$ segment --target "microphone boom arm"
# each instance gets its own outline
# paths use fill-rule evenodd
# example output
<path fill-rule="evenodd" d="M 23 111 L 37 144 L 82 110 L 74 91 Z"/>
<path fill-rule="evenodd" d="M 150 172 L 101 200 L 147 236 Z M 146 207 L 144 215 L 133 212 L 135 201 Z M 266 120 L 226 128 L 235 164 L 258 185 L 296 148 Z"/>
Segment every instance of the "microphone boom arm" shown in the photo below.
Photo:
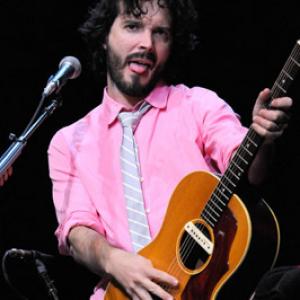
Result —
<path fill-rule="evenodd" d="M 46 107 L 45 107 L 43 112 L 35 122 L 30 126 L 26 128 L 22 134 L 18 138 L 13 136 L 13 142 L 3 154 L 0 158 L 0 177 L 5 174 L 8 169 L 14 162 L 18 158 L 26 144 L 29 138 L 43 122 L 47 118 L 55 111 L 57 107 L 61 105 L 61 102 L 56 99 L 51 99 L 52 103 Z"/>

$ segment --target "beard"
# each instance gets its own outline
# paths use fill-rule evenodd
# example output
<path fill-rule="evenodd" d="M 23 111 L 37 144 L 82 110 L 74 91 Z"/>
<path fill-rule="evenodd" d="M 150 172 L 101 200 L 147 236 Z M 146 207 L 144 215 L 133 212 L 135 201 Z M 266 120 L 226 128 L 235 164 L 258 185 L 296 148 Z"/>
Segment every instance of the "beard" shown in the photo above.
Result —
<path fill-rule="evenodd" d="M 147 96 L 153 90 L 156 85 L 160 80 L 164 65 L 161 66 L 156 69 L 149 80 L 146 84 L 142 84 L 140 80 L 140 76 L 138 74 L 134 74 L 131 76 L 131 80 L 126 81 L 122 72 L 122 71 L 127 65 L 128 58 L 137 58 L 146 57 L 156 63 L 156 58 L 154 54 L 148 53 L 144 54 L 138 53 L 130 55 L 123 63 L 120 56 L 114 52 L 108 44 L 107 49 L 106 61 L 107 65 L 107 71 L 111 79 L 120 91 L 124 94 L 128 96 L 133 97 L 143 98 Z"/>

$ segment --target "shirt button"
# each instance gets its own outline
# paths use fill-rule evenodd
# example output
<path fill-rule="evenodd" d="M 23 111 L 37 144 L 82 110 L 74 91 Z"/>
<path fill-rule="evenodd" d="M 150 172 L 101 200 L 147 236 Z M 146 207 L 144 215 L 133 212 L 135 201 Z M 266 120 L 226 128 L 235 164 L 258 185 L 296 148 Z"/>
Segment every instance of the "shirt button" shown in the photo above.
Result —
<path fill-rule="evenodd" d="M 149 214 L 150 213 L 150 209 L 148 208 L 144 210 L 147 212 L 145 213 Z"/>
<path fill-rule="evenodd" d="M 144 181 L 144 178 L 142 177 L 141 176 L 140 180 L 143 184 Z"/>

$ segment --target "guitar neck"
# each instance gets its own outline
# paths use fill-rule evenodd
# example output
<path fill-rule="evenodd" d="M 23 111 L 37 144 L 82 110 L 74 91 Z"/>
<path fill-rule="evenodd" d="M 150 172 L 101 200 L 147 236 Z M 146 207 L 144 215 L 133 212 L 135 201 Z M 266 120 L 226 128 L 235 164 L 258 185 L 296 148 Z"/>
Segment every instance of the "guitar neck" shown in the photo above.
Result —
<path fill-rule="evenodd" d="M 243 176 L 247 171 L 264 139 L 262 138 L 251 126 L 224 174 L 221 178 L 211 197 L 201 215 L 212 227 L 214 227 L 233 194 L 236 190 Z M 270 92 L 270 99 L 266 106 L 268 108 L 273 98 L 281 97 L 287 94 L 288 89 L 293 81 L 300 67 L 300 40 L 298 40 L 277 78 Z"/>

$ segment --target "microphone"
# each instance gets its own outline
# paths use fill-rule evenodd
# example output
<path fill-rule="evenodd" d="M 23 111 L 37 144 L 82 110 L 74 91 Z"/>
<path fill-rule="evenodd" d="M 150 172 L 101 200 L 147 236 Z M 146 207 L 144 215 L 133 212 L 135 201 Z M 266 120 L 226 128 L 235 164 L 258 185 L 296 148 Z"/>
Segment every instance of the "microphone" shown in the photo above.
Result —
<path fill-rule="evenodd" d="M 66 56 L 60 61 L 59 65 L 59 69 L 56 74 L 51 76 L 43 92 L 43 97 L 47 97 L 53 93 L 59 91 L 62 86 L 66 83 L 68 79 L 74 79 L 78 77 L 80 75 L 81 71 L 81 64 L 79 60 L 75 57 L 73 56 Z"/>
<path fill-rule="evenodd" d="M 38 258 L 48 260 L 54 259 L 54 256 L 49 254 L 46 254 L 36 250 L 28 250 L 12 248 L 8 251 L 8 255 L 11 257 L 19 258 L 24 259 L 29 259 L 34 260 Z"/>

